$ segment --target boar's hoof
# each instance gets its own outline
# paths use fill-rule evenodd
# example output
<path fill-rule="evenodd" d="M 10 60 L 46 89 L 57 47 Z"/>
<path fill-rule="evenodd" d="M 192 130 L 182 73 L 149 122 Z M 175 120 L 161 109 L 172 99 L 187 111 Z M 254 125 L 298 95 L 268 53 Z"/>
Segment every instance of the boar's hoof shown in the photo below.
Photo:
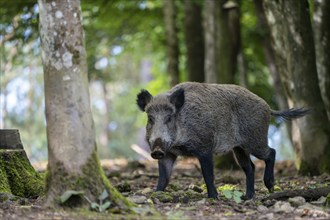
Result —
<path fill-rule="evenodd" d="M 244 195 L 240 198 L 243 200 L 249 200 L 254 199 L 254 195 L 253 194 L 251 195 Z"/>
<path fill-rule="evenodd" d="M 154 151 L 151 153 L 151 157 L 155 159 L 160 159 L 164 158 L 165 154 L 164 152 L 157 150 L 158 151 Z"/>

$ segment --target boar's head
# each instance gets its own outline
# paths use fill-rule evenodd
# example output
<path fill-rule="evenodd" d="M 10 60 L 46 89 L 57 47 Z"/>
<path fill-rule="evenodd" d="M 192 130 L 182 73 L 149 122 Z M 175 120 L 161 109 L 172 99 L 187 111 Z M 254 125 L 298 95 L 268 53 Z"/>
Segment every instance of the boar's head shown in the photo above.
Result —
<path fill-rule="evenodd" d="M 161 94 L 154 97 L 146 90 L 142 90 L 137 96 L 137 104 L 141 111 L 146 112 L 148 117 L 148 120 L 146 128 L 146 139 L 150 147 L 151 151 L 151 156 L 155 159 L 162 159 L 166 153 L 171 147 L 177 137 L 177 123 L 179 112 L 183 105 L 185 100 L 184 91 L 183 89 L 179 89 L 171 94 Z"/>

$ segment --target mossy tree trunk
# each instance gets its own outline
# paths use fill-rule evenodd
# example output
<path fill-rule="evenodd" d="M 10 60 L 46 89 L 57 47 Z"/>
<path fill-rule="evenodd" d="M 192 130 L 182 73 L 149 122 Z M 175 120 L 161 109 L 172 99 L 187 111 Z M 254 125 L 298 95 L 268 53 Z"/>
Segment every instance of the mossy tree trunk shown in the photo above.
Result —
<path fill-rule="evenodd" d="M 14 129 L 0 129 L 0 193 L 11 194 L 22 197 L 29 198 L 37 197 L 41 195 L 44 191 L 44 180 L 34 169 L 30 163 L 21 143 L 20 136 L 18 130 Z"/>
<path fill-rule="evenodd" d="M 79 0 L 64 1 L 60 0 L 39 0 L 40 20 L 40 33 L 43 65 L 44 67 L 45 98 L 47 129 L 48 148 L 47 189 L 46 206 L 55 206 L 59 204 L 59 199 L 62 194 L 68 190 L 75 190 L 84 191 L 86 196 L 92 201 L 96 201 L 98 197 L 104 189 L 108 189 L 112 205 L 118 205 L 123 208 L 128 208 L 131 204 L 113 188 L 105 176 L 99 162 L 95 140 L 94 128 L 90 106 L 88 86 L 86 52 L 85 52 L 82 23 L 82 18 Z M 75 202 L 77 206 L 86 204 L 85 200 L 81 199 Z"/>
<path fill-rule="evenodd" d="M 328 120 L 323 102 L 321 97 L 316 66 L 315 50 L 308 2 L 307 0 L 293 1 L 279 0 L 281 1 L 265 0 L 263 4 L 265 11 L 268 23 L 271 29 L 271 34 L 276 55 L 276 63 L 288 96 L 289 107 L 306 107 L 313 108 L 311 114 L 296 120 L 292 124 L 292 137 L 294 146 L 295 146 L 300 173 L 305 174 L 318 174 L 324 172 L 330 172 L 330 130 Z"/>

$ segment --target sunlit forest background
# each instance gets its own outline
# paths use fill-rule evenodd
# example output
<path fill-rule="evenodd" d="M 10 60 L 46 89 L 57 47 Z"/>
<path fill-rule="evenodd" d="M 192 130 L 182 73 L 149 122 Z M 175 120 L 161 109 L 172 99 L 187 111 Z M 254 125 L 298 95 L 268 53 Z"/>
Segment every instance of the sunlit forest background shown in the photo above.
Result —
<path fill-rule="evenodd" d="M 138 159 L 142 157 L 132 149 L 132 145 L 137 145 L 147 149 L 144 139 L 144 129 L 146 118 L 138 109 L 136 105 L 136 95 L 142 88 L 146 88 L 153 94 L 163 92 L 170 88 L 170 76 L 167 71 L 167 62 L 165 24 L 162 0 L 82 0 L 83 23 L 85 32 L 85 42 L 88 58 L 91 102 L 97 140 L 98 151 L 101 159 L 105 159 L 123 157 L 129 159 Z M 0 101 L 0 129 L 19 129 L 24 147 L 31 161 L 47 160 L 47 148 L 43 78 L 43 72 L 38 29 L 39 11 L 37 1 L 16 1 L 0 0 L 0 55 L 0 83 L 1 88 Z M 244 66 L 247 88 L 264 99 L 273 109 L 279 109 L 273 89 L 273 80 L 266 62 L 262 45 L 260 41 L 262 33 L 257 22 L 257 17 L 253 1 L 240 1 L 240 33 L 242 41 L 241 49 L 244 60 Z M 179 51 L 179 78 L 181 82 L 188 80 L 187 65 L 187 47 L 184 23 L 185 13 L 183 1 L 175 1 L 176 7 L 176 22 Z M 269 130 L 269 143 L 271 147 L 278 149 L 277 159 L 294 159 L 294 154 L 283 122 L 274 120 Z M 235 75 L 235 83 L 240 84 L 239 75 Z M 194 1 L 198 3 L 202 7 L 202 1 Z"/>

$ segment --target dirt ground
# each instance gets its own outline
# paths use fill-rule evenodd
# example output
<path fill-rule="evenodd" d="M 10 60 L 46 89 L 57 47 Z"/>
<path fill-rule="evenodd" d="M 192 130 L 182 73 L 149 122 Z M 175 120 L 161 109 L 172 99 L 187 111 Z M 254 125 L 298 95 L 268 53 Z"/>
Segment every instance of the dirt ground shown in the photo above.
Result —
<path fill-rule="evenodd" d="M 230 219 L 330 219 L 330 194 L 311 200 L 307 200 L 299 196 L 295 196 L 291 198 L 281 198 L 283 200 L 267 199 L 270 195 L 262 182 L 264 164 L 260 161 L 255 161 L 256 167 L 256 179 L 255 183 L 256 195 L 253 200 L 244 201 L 236 197 L 237 203 L 234 198 L 225 197 L 226 191 L 230 193 L 239 192 L 245 192 L 245 177 L 242 170 L 215 170 L 215 182 L 219 192 L 219 200 L 208 199 L 204 183 L 198 163 L 195 159 L 180 159 L 176 165 L 169 185 L 164 193 L 154 193 L 153 190 L 157 182 L 158 174 L 156 161 L 146 162 L 119 160 L 102 161 L 105 172 L 114 186 L 132 201 L 139 205 L 135 209 L 136 215 L 114 214 L 107 212 L 100 213 L 83 210 L 76 211 L 60 209 L 52 210 L 43 208 L 40 199 L 26 199 L 10 200 L 0 203 L 0 219 L 12 220 L 23 219 L 105 219 Z M 291 190 L 311 190 L 330 186 L 330 176 L 325 174 L 313 177 L 304 177 L 297 175 L 292 162 L 277 162 L 275 173 L 276 182 L 275 193 Z"/>

